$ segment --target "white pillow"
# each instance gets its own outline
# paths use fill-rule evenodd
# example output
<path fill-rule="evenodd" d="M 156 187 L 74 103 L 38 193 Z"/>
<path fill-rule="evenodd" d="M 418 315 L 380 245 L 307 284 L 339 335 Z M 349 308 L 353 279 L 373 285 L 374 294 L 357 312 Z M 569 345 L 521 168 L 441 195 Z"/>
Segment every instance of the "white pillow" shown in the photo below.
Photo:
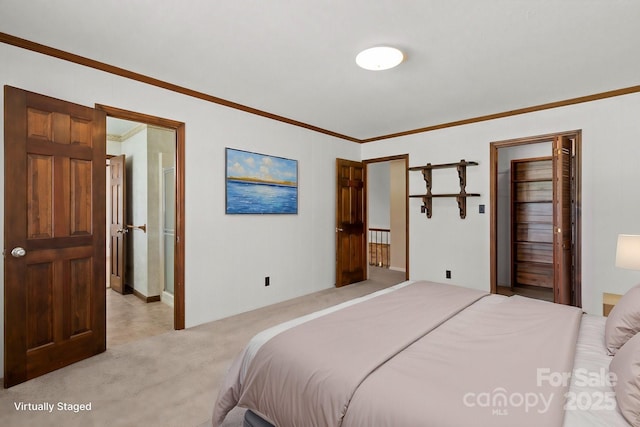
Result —
<path fill-rule="evenodd" d="M 609 355 L 615 355 L 618 350 L 632 337 L 640 331 L 640 284 L 629 290 L 612 309 L 606 321 L 605 328 L 605 344 Z"/>
<path fill-rule="evenodd" d="M 621 347 L 611 361 L 609 370 L 617 376 L 614 388 L 618 407 L 628 422 L 634 427 L 640 427 L 640 334 L 637 334 Z"/>

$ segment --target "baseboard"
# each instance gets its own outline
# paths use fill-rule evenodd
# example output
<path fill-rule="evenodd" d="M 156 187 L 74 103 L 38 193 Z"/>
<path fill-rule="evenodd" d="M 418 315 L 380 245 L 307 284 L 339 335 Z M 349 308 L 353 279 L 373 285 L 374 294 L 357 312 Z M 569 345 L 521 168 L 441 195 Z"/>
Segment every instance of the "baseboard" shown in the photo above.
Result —
<path fill-rule="evenodd" d="M 165 291 L 163 291 L 161 297 L 161 301 L 167 305 L 171 307 L 174 307 L 174 295 Z"/>
<path fill-rule="evenodd" d="M 397 267 L 390 266 L 389 269 L 395 271 L 402 272 L 406 272 L 406 269 L 405 268 Z"/>
<path fill-rule="evenodd" d="M 160 295 L 152 296 L 146 296 L 141 293 L 135 289 L 131 289 L 130 287 L 127 287 L 136 297 L 140 299 L 144 302 L 146 303 L 157 302 L 161 301 L 161 297 Z"/>

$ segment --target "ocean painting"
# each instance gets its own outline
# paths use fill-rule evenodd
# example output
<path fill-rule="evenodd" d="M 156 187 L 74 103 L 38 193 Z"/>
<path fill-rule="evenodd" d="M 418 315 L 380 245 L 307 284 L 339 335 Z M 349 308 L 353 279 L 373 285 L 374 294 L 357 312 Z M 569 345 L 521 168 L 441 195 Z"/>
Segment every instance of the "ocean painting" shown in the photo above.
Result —
<path fill-rule="evenodd" d="M 297 161 L 268 155 L 226 148 L 226 214 L 298 214 L 298 176 Z"/>

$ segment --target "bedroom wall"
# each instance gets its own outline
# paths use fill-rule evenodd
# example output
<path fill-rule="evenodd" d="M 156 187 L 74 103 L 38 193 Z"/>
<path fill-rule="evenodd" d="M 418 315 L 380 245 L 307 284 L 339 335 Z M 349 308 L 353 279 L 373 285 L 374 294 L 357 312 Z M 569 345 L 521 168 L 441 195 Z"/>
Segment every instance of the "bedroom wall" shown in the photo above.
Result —
<path fill-rule="evenodd" d="M 186 247 L 185 285 L 186 327 L 192 326 L 334 286 L 335 280 L 335 157 L 359 161 L 361 147 L 357 144 L 224 107 L 0 43 L 0 85 L 9 85 L 88 106 L 98 103 L 133 111 L 186 122 Z M 225 146 L 299 160 L 299 214 L 276 216 L 244 216 L 224 214 L 224 184 Z M 4 214 L 4 170 L 0 174 L 2 192 L 0 211 Z M 271 286 L 264 287 L 264 276 L 271 276 Z M 0 278 L 0 299 L 4 294 L 4 282 Z M 0 120 L 0 135 L 4 135 L 4 124 Z M 0 104 L 5 105 L 2 91 Z M 5 232 L 0 224 L 0 235 Z M 0 311 L 5 304 L 0 300 Z"/>
<path fill-rule="evenodd" d="M 467 191 L 480 193 L 481 197 L 468 199 L 467 219 L 460 219 L 455 199 L 433 199 L 433 218 L 428 219 L 420 212 L 420 199 L 412 199 L 409 204 L 410 250 L 410 275 L 412 279 L 420 278 L 462 285 L 485 290 L 489 289 L 489 152 L 490 142 L 571 130 L 582 129 L 582 273 L 583 307 L 589 313 L 602 314 L 602 292 L 622 293 L 640 281 L 640 272 L 615 268 L 614 264 L 617 234 L 621 233 L 640 234 L 640 199 L 637 186 L 640 181 L 640 168 L 637 164 L 640 154 L 640 93 L 612 98 L 413 135 L 363 144 L 362 158 L 374 158 L 409 152 L 411 166 L 433 163 L 455 162 L 461 159 L 479 161 L 479 166 L 467 168 Z M 441 170 L 433 173 L 433 192 L 459 191 L 455 170 Z M 419 172 L 410 172 L 409 193 L 415 194 L 425 193 L 424 182 Z M 478 204 L 487 205 L 486 214 L 478 213 Z M 445 279 L 445 269 L 452 269 L 452 280 Z"/>

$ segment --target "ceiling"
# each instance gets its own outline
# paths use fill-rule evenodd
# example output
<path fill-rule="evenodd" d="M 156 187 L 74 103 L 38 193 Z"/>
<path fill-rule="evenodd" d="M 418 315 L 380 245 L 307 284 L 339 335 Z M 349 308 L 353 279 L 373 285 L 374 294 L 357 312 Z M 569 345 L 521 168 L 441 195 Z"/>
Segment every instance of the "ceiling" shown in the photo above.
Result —
<path fill-rule="evenodd" d="M 140 126 L 140 123 L 111 117 L 107 117 L 106 129 L 106 133 L 116 139 L 121 138 L 131 132 L 137 127 Z"/>
<path fill-rule="evenodd" d="M 122 0 L 1 0 L 0 5 L 0 31 L 276 115 L 358 139 L 366 139 L 640 85 L 640 1 L 634 0 L 275 0 Z M 376 45 L 392 45 L 404 51 L 407 60 L 394 70 L 366 71 L 355 66 L 357 52 Z"/>

